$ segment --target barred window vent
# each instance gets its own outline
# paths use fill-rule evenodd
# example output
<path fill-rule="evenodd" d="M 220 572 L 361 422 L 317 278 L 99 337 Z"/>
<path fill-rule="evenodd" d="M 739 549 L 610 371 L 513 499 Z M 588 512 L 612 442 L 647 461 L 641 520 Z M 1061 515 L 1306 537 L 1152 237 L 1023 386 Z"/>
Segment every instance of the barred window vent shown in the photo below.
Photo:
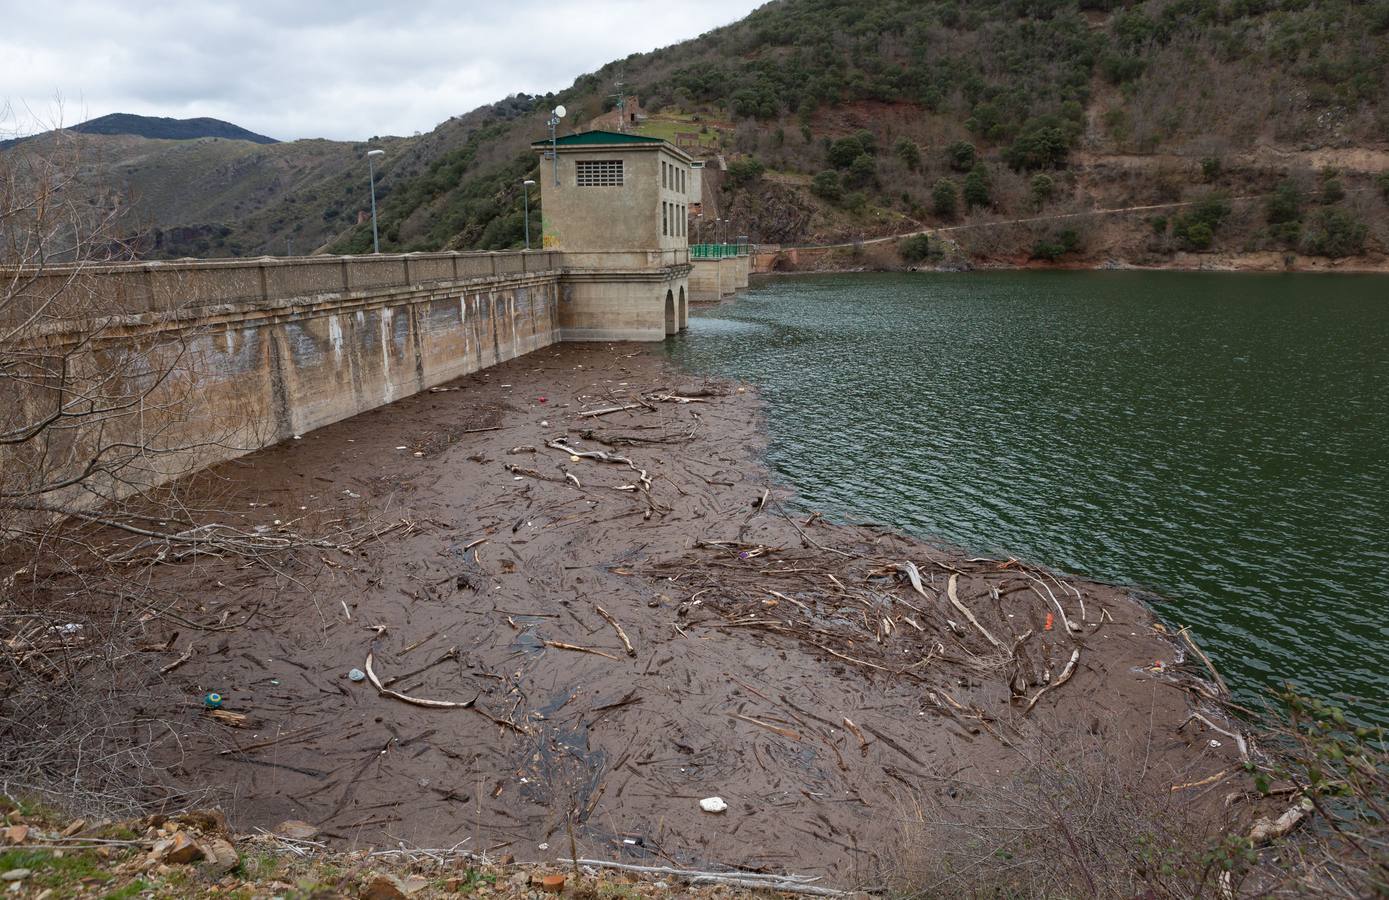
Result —
<path fill-rule="evenodd" d="M 576 172 L 577 186 L 624 186 L 624 168 L 622 160 L 581 160 L 576 162 Z"/>

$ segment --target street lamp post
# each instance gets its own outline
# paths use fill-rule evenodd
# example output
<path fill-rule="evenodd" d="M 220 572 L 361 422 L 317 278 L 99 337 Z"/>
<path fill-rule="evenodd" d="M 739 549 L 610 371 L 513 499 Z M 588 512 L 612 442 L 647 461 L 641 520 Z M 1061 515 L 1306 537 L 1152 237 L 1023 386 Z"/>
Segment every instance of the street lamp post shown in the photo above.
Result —
<path fill-rule="evenodd" d="M 371 190 L 371 204 L 372 226 L 374 253 L 380 254 L 375 191 L 374 186 L 374 157 L 384 156 L 384 150 L 377 149 L 368 151 L 366 155 L 369 163 L 369 175 Z"/>
<path fill-rule="evenodd" d="M 529 189 L 537 183 L 533 180 L 527 179 L 523 181 L 523 201 L 525 224 L 525 249 L 530 251 L 529 210 Z"/>

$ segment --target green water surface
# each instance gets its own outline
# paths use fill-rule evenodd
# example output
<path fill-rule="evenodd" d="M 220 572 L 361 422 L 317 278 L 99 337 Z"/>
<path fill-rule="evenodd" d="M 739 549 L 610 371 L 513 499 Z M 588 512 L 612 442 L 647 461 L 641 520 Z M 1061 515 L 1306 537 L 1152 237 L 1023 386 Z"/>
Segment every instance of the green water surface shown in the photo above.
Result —
<path fill-rule="evenodd" d="M 1389 355 L 1389 277 L 1128 272 L 797 276 L 763 281 L 733 301 L 695 313 L 688 332 L 666 343 L 671 355 L 689 371 L 731 376 L 758 383 L 769 403 L 770 463 L 806 506 L 850 520 L 875 520 L 927 538 L 1150 589 L 1165 598 L 1158 612 L 1172 624 L 1190 624 L 1238 692 L 1250 698 L 1285 679 L 1348 705 L 1363 717 L 1389 723 Z"/>

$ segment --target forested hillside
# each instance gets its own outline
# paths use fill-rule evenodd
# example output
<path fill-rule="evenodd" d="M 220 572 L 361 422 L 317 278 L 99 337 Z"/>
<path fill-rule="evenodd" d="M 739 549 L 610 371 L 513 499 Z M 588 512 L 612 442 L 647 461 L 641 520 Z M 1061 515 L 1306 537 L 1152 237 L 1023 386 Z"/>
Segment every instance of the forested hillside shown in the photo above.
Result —
<path fill-rule="evenodd" d="M 674 46 L 611 63 L 555 96 L 519 95 L 444 123 L 428 135 L 386 141 L 378 192 L 383 250 L 518 247 L 523 236 L 521 182 L 537 166 L 528 144 L 545 134 L 545 113 L 559 101 L 571 111 L 561 130 L 581 129 L 611 106 L 619 79 L 642 100 L 644 133 L 697 142 L 709 165 L 703 220 L 692 223 L 691 236 L 710 236 L 714 217 L 757 242 L 791 244 L 844 242 L 946 227 L 949 240 L 903 244 L 907 263 L 942 251 L 981 262 L 1162 263 L 1177 256 L 1251 254 L 1312 259 L 1383 258 L 1389 231 L 1389 0 L 1078 0 L 776 0 L 740 22 Z M 356 220 L 369 201 L 361 160 L 343 158 L 343 169 L 300 180 L 224 220 L 207 253 L 280 253 L 286 245 L 362 253 L 370 247 L 370 227 Z"/>
<path fill-rule="evenodd" d="M 558 99 L 572 110 L 568 127 L 578 127 L 611 106 L 613 83 L 620 78 L 638 93 L 648 116 L 641 130 L 663 136 L 697 133 L 709 156 L 727 165 L 705 207 L 757 242 L 816 243 L 911 231 L 920 226 L 954 226 L 950 239 L 974 257 L 1010 261 L 1118 257 L 1150 263 L 1180 252 L 1272 253 L 1335 257 L 1383 252 L 1389 208 L 1389 3 L 1313 2 L 1309 0 L 1080 0 L 985 0 L 978 2 L 783 0 L 763 7 L 739 23 L 661 51 L 627 58 L 581 79 L 559 97 L 536 98 L 536 111 L 515 121 L 493 119 L 422 174 L 399 185 L 383 206 L 391 248 L 513 246 L 520 238 L 519 182 L 534 163 L 524 145 L 543 132 L 543 113 Z M 1147 214 L 1083 216 L 1089 210 L 1166 205 Z M 339 250 L 364 250 L 363 231 L 338 241 Z"/>

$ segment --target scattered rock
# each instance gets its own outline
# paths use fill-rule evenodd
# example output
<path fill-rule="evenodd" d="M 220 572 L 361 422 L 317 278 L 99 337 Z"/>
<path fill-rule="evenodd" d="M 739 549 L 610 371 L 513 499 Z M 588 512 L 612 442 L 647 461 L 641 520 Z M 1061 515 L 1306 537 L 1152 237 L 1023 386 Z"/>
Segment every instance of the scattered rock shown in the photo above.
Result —
<path fill-rule="evenodd" d="M 544 876 L 541 883 L 542 890 L 552 893 L 558 893 L 562 892 L 566 880 L 566 876 L 562 874 L 553 874 Z"/>
<path fill-rule="evenodd" d="M 203 851 L 193 839 L 184 831 L 180 831 L 167 838 L 156 843 L 152 851 L 152 857 L 158 862 L 164 864 L 185 864 L 190 863 L 202 857 Z"/>
<path fill-rule="evenodd" d="M 0 874 L 0 880 L 15 882 L 23 880 L 31 874 L 31 870 L 26 868 L 18 868 L 8 870 Z"/>
<path fill-rule="evenodd" d="M 30 827 L 26 825 L 14 825 L 5 829 L 4 834 L 5 843 L 12 845 L 16 845 L 24 843 L 28 838 L 30 831 Z"/>
<path fill-rule="evenodd" d="M 189 811 L 175 816 L 173 820 L 199 832 L 229 835 L 228 824 L 224 813 L 218 809 L 206 809 Z"/>
<path fill-rule="evenodd" d="M 85 819 L 77 819 L 70 823 L 60 834 L 64 837 L 71 837 L 82 831 L 86 825 Z"/>
<path fill-rule="evenodd" d="M 377 874 L 368 882 L 361 895 L 362 900 L 402 900 L 423 890 L 428 885 L 428 881 L 422 877 L 413 875 L 403 878 L 390 874 Z"/>
<path fill-rule="evenodd" d="M 700 808 L 705 812 L 717 814 L 722 813 L 728 809 L 728 804 L 720 797 L 715 796 L 703 799 L 699 801 Z"/>
<path fill-rule="evenodd" d="M 300 820 L 288 820 L 281 823 L 274 828 L 274 833 L 279 836 L 295 840 L 312 840 L 319 832 L 316 827 Z"/>
<path fill-rule="evenodd" d="M 394 876 L 382 874 L 374 876 L 367 884 L 360 895 L 363 900 L 403 900 L 407 896 L 399 882 Z"/>
<path fill-rule="evenodd" d="M 203 857 L 206 861 L 203 867 L 208 873 L 214 876 L 223 876 L 235 869 L 239 862 L 239 857 L 231 842 L 223 838 L 215 836 L 205 836 L 197 843 Z"/>

